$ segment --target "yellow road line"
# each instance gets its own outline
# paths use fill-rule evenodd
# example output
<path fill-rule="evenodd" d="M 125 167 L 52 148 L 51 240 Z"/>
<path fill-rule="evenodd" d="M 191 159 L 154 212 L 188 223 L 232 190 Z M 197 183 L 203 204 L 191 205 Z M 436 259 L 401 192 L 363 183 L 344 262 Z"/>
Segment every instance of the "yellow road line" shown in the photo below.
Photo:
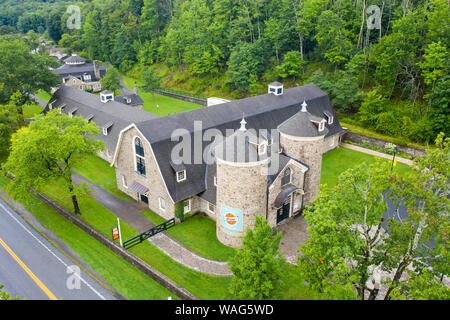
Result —
<path fill-rule="evenodd" d="M 0 239 L 0 243 L 4 248 L 16 261 L 32 279 L 51 300 L 57 300 L 56 296 L 54 296 L 52 292 L 37 278 L 34 274 L 17 256 L 1 238 Z"/>

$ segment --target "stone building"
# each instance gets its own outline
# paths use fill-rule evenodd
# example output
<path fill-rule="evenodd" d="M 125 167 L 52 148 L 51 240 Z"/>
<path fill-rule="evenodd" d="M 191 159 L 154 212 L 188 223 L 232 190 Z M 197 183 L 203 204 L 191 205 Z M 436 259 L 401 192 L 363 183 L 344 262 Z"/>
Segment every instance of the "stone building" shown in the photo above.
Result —
<path fill-rule="evenodd" d="M 256 215 L 264 216 L 272 227 L 285 222 L 297 214 L 317 196 L 319 190 L 322 154 L 337 146 L 344 131 L 341 127 L 327 95 L 313 84 L 284 90 L 283 85 L 277 82 L 269 85 L 267 94 L 223 103 L 178 114 L 132 123 L 120 130 L 112 163 L 115 167 L 118 188 L 138 201 L 146 203 L 150 209 L 166 219 L 174 217 L 175 204 L 182 201 L 186 215 L 201 211 L 217 222 L 217 238 L 227 246 L 240 247 L 242 238 L 248 227 L 253 227 Z"/>
<path fill-rule="evenodd" d="M 67 86 L 83 90 L 88 90 L 94 92 L 98 92 L 102 90 L 102 86 L 100 80 L 106 73 L 106 66 L 100 66 L 98 61 L 94 59 L 93 63 L 86 63 L 85 59 L 74 54 L 64 60 L 64 64 L 56 69 L 52 70 L 52 73 L 57 74 L 61 82 Z"/>
<path fill-rule="evenodd" d="M 114 93 L 107 91 L 103 91 L 98 95 L 93 94 L 74 88 L 63 85 L 61 85 L 55 92 L 44 110 L 44 113 L 54 109 L 58 109 L 62 112 L 70 116 L 78 116 L 82 117 L 88 121 L 92 121 L 100 128 L 100 132 L 97 138 L 105 142 L 106 149 L 97 155 L 106 161 L 111 162 L 113 158 L 119 135 L 121 130 L 133 123 L 159 118 L 161 116 L 146 112 L 127 103 L 122 103 L 115 99 Z"/>

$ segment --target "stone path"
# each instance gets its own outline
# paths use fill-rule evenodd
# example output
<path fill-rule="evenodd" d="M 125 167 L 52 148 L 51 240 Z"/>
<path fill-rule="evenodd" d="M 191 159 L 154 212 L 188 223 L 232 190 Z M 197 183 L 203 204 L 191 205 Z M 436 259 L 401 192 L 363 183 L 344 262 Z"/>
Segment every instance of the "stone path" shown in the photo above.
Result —
<path fill-rule="evenodd" d="M 279 250 L 283 253 L 285 257 L 287 262 L 296 265 L 299 252 L 299 244 L 304 244 L 308 237 L 306 229 L 307 227 L 307 223 L 303 216 L 297 216 L 292 219 L 290 219 L 284 223 L 282 223 L 276 227 L 277 232 L 282 232 L 283 237 L 280 242 Z"/>
<path fill-rule="evenodd" d="M 339 146 L 346 148 L 354 150 L 368 154 L 388 159 L 392 160 L 394 156 L 387 154 L 383 153 L 369 149 L 364 148 L 359 146 L 346 143 L 342 142 L 340 142 Z M 398 162 L 406 164 L 410 166 L 413 164 L 413 161 L 408 159 L 403 158 L 396 156 L 396 158 Z"/>
<path fill-rule="evenodd" d="M 166 254 L 179 263 L 187 267 L 197 271 L 209 274 L 221 276 L 229 276 L 233 275 L 226 262 L 212 260 L 199 256 L 188 249 L 182 244 L 165 232 L 162 232 L 148 239 L 153 244 Z M 156 225 L 139 213 L 148 207 L 140 203 L 124 200 L 117 197 L 95 184 L 78 173 L 74 172 L 72 177 L 75 184 L 86 182 L 92 190 L 92 194 L 98 202 L 128 224 L 140 232 L 145 232 Z"/>

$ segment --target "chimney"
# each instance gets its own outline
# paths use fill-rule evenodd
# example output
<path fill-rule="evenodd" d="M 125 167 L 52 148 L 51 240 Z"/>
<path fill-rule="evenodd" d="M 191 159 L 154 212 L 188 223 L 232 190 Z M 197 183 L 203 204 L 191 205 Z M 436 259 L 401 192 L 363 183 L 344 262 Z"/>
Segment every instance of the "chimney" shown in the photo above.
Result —
<path fill-rule="evenodd" d="M 138 94 L 138 87 L 136 83 L 136 81 L 133 87 L 133 91 L 137 96 Z"/>
<path fill-rule="evenodd" d="M 108 90 L 105 90 L 100 93 L 100 98 L 101 102 L 106 103 L 109 101 L 114 101 L 114 94 L 113 92 Z"/>
<path fill-rule="evenodd" d="M 100 74 L 99 65 L 99 61 L 97 60 L 93 60 L 94 72 L 94 73 L 96 80 L 100 80 Z"/>

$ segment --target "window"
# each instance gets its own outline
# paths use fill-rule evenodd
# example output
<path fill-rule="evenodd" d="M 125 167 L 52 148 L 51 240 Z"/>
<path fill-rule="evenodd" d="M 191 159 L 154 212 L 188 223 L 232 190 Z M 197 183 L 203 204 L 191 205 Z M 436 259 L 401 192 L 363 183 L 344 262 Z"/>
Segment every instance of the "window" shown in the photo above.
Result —
<path fill-rule="evenodd" d="M 145 158 L 144 151 L 143 145 L 140 138 L 138 137 L 136 137 L 135 140 L 135 149 L 136 155 L 138 155 Z"/>
<path fill-rule="evenodd" d="M 332 116 L 328 118 L 328 124 L 332 124 L 334 119 L 333 120 L 333 116 Z"/>
<path fill-rule="evenodd" d="M 137 155 L 136 156 L 136 169 L 137 173 L 143 176 L 145 176 L 146 175 L 145 160 L 144 158 Z"/>
<path fill-rule="evenodd" d="M 187 213 L 191 211 L 191 201 L 189 200 L 185 200 L 183 204 L 184 208 L 184 213 Z"/>
<path fill-rule="evenodd" d="M 281 185 L 283 186 L 290 183 L 291 181 L 291 170 L 292 169 L 288 168 L 283 172 L 283 175 L 281 181 Z"/>
<path fill-rule="evenodd" d="M 175 174 L 177 174 L 177 182 L 180 182 L 186 180 L 186 170 L 182 170 L 184 171 L 179 171 Z"/>
<path fill-rule="evenodd" d="M 215 207 L 212 203 L 208 203 L 208 211 L 214 214 L 215 214 Z"/>
<path fill-rule="evenodd" d="M 282 94 L 282 88 L 278 88 L 277 91 L 278 96 L 279 95 Z"/>
<path fill-rule="evenodd" d="M 122 183 L 125 188 L 128 188 L 126 178 L 123 174 L 122 176 Z"/>
<path fill-rule="evenodd" d="M 323 121 L 322 120 L 319 124 L 319 129 L 318 127 L 319 132 L 324 130 L 324 128 L 325 122 Z"/>
<path fill-rule="evenodd" d="M 108 128 L 103 128 L 103 134 L 106 136 L 108 133 Z"/>
<path fill-rule="evenodd" d="M 166 205 L 165 203 L 165 199 L 159 198 L 159 206 L 161 210 L 165 211 L 165 205 Z"/>
<path fill-rule="evenodd" d="M 266 144 L 264 143 L 260 145 L 259 146 L 258 151 L 258 155 L 261 155 L 266 153 Z"/>

